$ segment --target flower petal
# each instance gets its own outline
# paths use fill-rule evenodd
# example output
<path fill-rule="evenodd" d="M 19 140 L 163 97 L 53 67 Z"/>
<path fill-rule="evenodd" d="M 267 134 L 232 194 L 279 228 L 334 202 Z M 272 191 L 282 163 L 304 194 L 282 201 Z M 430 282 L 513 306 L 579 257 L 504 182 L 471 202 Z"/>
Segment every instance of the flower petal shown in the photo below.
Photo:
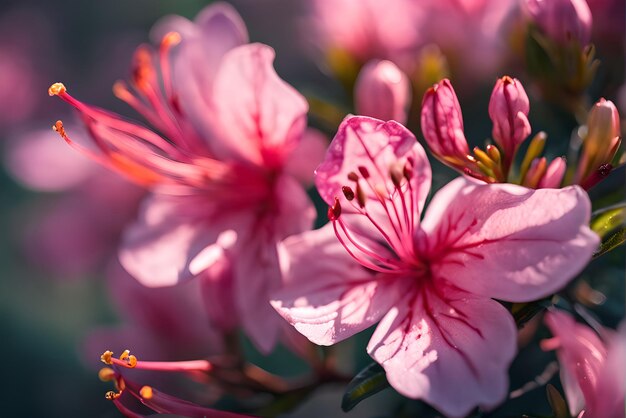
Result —
<path fill-rule="evenodd" d="M 300 140 L 305 128 L 308 105 L 306 101 L 295 89 L 279 78 L 272 66 L 275 54 L 273 48 L 260 44 L 252 44 L 239 47 L 226 54 L 216 76 L 213 89 L 212 106 L 219 139 L 212 143 L 212 149 L 222 158 L 235 158 L 271 168 L 281 167 Z"/>
<path fill-rule="evenodd" d="M 359 167 L 364 167 L 371 177 L 371 182 L 393 190 L 390 175 L 390 165 L 399 161 L 404 162 L 410 157 L 413 161 L 412 182 L 416 200 L 419 204 L 417 209 L 421 212 L 430 187 L 431 175 L 430 166 L 424 150 L 416 140 L 414 135 L 403 126 L 395 121 L 384 122 L 373 118 L 361 116 L 349 116 L 344 119 L 328 149 L 325 159 L 316 171 L 316 185 L 321 196 L 330 206 L 334 203 L 334 198 L 343 196 L 342 186 L 351 184 L 347 176 L 352 172 L 359 173 Z M 375 192 L 368 188 L 364 188 L 368 198 L 376 199 Z"/>
<path fill-rule="evenodd" d="M 378 280 L 374 274 L 354 261 L 337 240 L 330 224 L 318 230 L 311 231 L 289 238 L 280 245 L 281 268 L 287 284 L 272 295 L 272 305 L 289 323 L 313 342 L 320 345 L 330 345 L 347 338 L 367 328 L 377 322 L 401 296 L 402 286 L 390 280 Z"/>
<path fill-rule="evenodd" d="M 460 177 L 440 190 L 434 198 L 421 225 L 430 238 L 429 247 L 432 269 L 440 276 L 449 280 L 461 288 L 476 294 L 514 302 L 530 301 L 546 296 L 560 289 L 586 266 L 599 242 L 598 237 L 587 227 L 590 216 L 590 202 L 585 192 L 577 186 L 556 190 L 550 189 L 532 190 L 509 184 L 481 185 Z"/>
<path fill-rule="evenodd" d="M 282 320 L 270 306 L 270 294 L 280 287 L 282 283 L 276 244 L 287 236 L 311 229 L 315 215 L 315 211 L 310 200 L 301 186 L 291 178 L 280 177 L 275 188 L 280 191 L 276 199 L 276 213 L 257 219 L 247 230 L 240 230 L 240 243 L 234 255 L 236 262 L 234 269 L 235 277 L 234 288 L 235 302 L 240 314 L 243 327 L 258 349 L 265 353 L 269 353 L 276 343 L 282 328 Z"/>
<path fill-rule="evenodd" d="M 126 230 L 119 256 L 121 262 L 125 269 L 145 286 L 154 287 L 173 285 L 179 282 L 193 277 L 203 269 L 199 266 L 209 264 L 206 248 L 217 242 L 221 233 L 249 223 L 248 215 L 239 211 L 223 215 L 219 218 L 211 214 L 212 207 L 207 198 L 192 196 L 171 196 L 155 194 L 146 201 L 138 221 Z"/>
<path fill-rule="evenodd" d="M 569 315 L 560 311 L 552 310 L 545 315 L 545 322 L 560 344 L 557 354 L 561 368 L 561 379 L 565 392 L 570 412 L 574 416 L 581 412 L 586 403 L 594 397 L 600 371 L 605 362 L 607 355 L 606 347 L 595 332 L 589 327 L 578 323 Z"/>
<path fill-rule="evenodd" d="M 458 417 L 467 415 L 475 406 L 492 407 L 504 400 L 508 390 L 507 371 L 516 351 L 516 328 L 513 319 L 503 306 L 492 300 L 467 293 L 448 284 L 441 282 L 407 294 L 403 302 L 396 305 L 379 324 L 368 345 L 369 354 L 385 368 L 389 382 L 397 391 L 406 396 L 424 400 L 447 416 Z"/>
<path fill-rule="evenodd" d="M 320 164 L 324 157 L 328 144 L 328 138 L 322 133 L 312 128 L 308 128 L 305 132 L 301 140 L 290 156 L 285 167 L 285 171 L 293 176 L 303 184 L 309 186 L 313 183 L 315 168 Z"/>
<path fill-rule="evenodd" d="M 181 41 L 172 55 L 172 81 L 175 95 L 173 99 L 182 109 L 184 117 L 189 119 L 205 139 L 211 138 L 214 130 L 211 126 L 210 110 L 213 82 L 223 57 L 230 50 L 248 42 L 248 36 L 246 28 L 241 18 L 234 8 L 227 3 L 217 2 L 206 7 L 201 11 L 193 22 L 183 17 L 174 15 L 165 17 L 154 26 L 151 35 L 155 43 L 159 44 L 165 35 L 170 32 L 180 33 Z"/>

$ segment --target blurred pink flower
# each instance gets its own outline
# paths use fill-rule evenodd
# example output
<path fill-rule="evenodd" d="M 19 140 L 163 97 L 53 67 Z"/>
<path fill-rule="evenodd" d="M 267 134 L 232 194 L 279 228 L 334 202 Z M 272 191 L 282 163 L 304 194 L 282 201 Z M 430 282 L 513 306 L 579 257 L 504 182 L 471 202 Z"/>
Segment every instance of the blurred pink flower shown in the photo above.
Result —
<path fill-rule="evenodd" d="M 393 61 L 410 75 L 415 70 L 419 50 L 426 45 L 435 44 L 443 51 L 453 65 L 467 77 L 471 73 L 481 77 L 491 77 L 501 58 L 505 42 L 500 30 L 503 22 L 516 3 L 511 0 L 428 0 L 423 1 L 397 0 L 383 2 L 374 0 L 361 1 L 345 0 L 334 1 L 324 0 L 314 0 L 310 9 L 310 18 L 319 48 L 326 52 L 336 49 L 346 52 L 362 64 L 371 59 L 385 59 Z"/>
<path fill-rule="evenodd" d="M 547 313 L 545 320 L 555 338 L 542 341 L 542 347 L 546 350 L 556 349 L 559 362 L 561 366 L 561 379 L 565 392 L 570 412 L 574 416 L 589 418 L 618 417 L 625 417 L 626 372 L 626 322 L 622 322 L 617 333 L 602 328 L 602 336 L 607 342 L 602 341 L 596 333 L 589 327 L 578 323 L 569 315 L 564 312 L 554 310 Z"/>
<path fill-rule="evenodd" d="M 43 13 L 35 8 L 17 7 L 1 12 L 0 17 L 0 128 L 14 128 L 32 117 L 39 108 L 41 96 L 39 92 L 45 87 L 46 80 L 42 78 L 41 67 L 50 70 L 51 66 L 50 54 L 55 48 L 55 38 L 49 21 Z"/>
<path fill-rule="evenodd" d="M 403 64 L 408 64 L 411 56 L 415 54 L 421 41 L 421 36 L 419 24 L 421 16 L 420 11 L 411 0 L 394 0 L 383 2 L 376 0 L 355 1 L 351 0 L 315 0 L 310 3 L 310 20 L 315 34 L 313 38 L 325 52 L 334 49 L 345 51 L 362 63 L 372 59 L 388 59 L 406 68 Z"/>
<path fill-rule="evenodd" d="M 358 114 L 369 116 L 385 120 L 395 120 L 400 123 L 406 123 L 408 110 L 411 98 L 411 86 L 408 78 L 392 61 L 382 60 L 372 60 L 363 67 L 356 81 L 355 90 L 355 109 Z"/>
<path fill-rule="evenodd" d="M 100 267 L 114 254 L 119 242 L 123 227 L 134 218 L 145 191 L 115 174 L 108 172 L 92 162 L 82 158 L 61 142 L 53 140 L 49 130 L 27 132 L 8 139 L 6 145 L 5 164 L 8 170 L 19 183 L 32 190 L 60 193 L 36 212 L 21 236 L 25 252 L 31 261 L 53 271 L 58 278 L 80 278 Z M 76 129 L 77 136 L 81 136 L 80 129 Z"/>
<path fill-rule="evenodd" d="M 565 44 L 574 40 L 584 46 L 590 42 L 592 25 L 592 16 L 590 8 L 585 0 L 524 0 L 525 9 L 533 23 L 537 25 L 542 32 L 549 38 L 558 43 Z"/>
<path fill-rule="evenodd" d="M 299 331 L 317 344 L 332 345 L 379 322 L 366 350 L 385 368 L 389 382 L 401 394 L 426 401 L 448 416 L 464 416 L 476 406 L 492 407 L 503 401 L 507 393 L 507 369 L 515 353 L 517 330 L 512 316 L 495 299 L 517 302 L 532 301 L 558 291 L 588 263 L 599 239 L 588 227 L 591 202 L 578 186 L 557 190 L 532 190 L 509 184 L 483 185 L 464 178 L 454 180 L 435 195 L 421 223 L 420 218 L 430 186 L 431 172 L 425 152 L 406 128 L 395 122 L 356 116 L 345 119 L 331 144 L 324 162 L 316 169 L 316 183 L 321 196 L 329 205 L 330 225 L 286 239 L 281 250 L 281 263 L 286 275 L 287 286 L 274 294 L 272 305 Z"/>
<path fill-rule="evenodd" d="M 135 280 L 116 262 L 112 262 L 108 268 L 106 285 L 111 299 L 117 312 L 123 320 L 123 326 L 96 329 L 88 337 L 85 345 L 87 358 L 90 362 L 102 353 L 104 347 L 119 353 L 128 348 L 132 348 L 133 353 L 142 358 L 158 359 L 162 361 L 189 360 L 222 353 L 223 347 L 222 336 L 211 327 L 209 318 L 205 310 L 198 280 L 192 281 L 180 286 L 161 288 L 150 288 L 142 285 Z"/>
<path fill-rule="evenodd" d="M 151 189 L 153 193 L 144 203 L 138 221 L 126 231 L 120 257 L 123 266 L 145 286 L 169 286 L 196 276 L 224 310 L 210 309 L 214 324 L 227 331 L 240 324 L 259 349 L 267 353 L 274 347 L 284 323 L 268 304 L 268 292 L 281 283 L 275 244 L 286 236 L 309 229 L 315 216 L 315 211 L 300 180 L 312 177 L 312 168 L 321 158 L 324 148 L 320 135 L 306 131 L 307 104 L 303 97 L 276 75 L 273 68 L 274 50 L 262 44 L 246 44 L 247 34 L 239 16 L 227 4 L 215 3 L 204 9 L 193 23 L 181 17 L 171 17 L 158 24 L 153 33 L 162 37 L 157 52 L 147 46 L 140 47 L 135 54 L 133 77 L 129 85 L 119 82 L 115 87 L 116 95 L 134 107 L 164 136 L 113 114 L 79 102 L 59 82 L 50 88 L 50 94 L 58 96 L 78 109 L 92 136 L 94 149 L 72 142 L 60 121 L 55 127 L 65 140 L 104 165 Z"/>

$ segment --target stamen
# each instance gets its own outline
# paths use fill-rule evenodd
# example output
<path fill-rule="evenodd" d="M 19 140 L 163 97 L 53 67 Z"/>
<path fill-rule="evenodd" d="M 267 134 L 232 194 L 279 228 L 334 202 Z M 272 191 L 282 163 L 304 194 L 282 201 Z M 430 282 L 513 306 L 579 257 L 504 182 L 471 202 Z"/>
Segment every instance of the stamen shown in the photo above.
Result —
<path fill-rule="evenodd" d="M 348 201 L 352 201 L 355 197 L 354 191 L 348 186 L 342 186 L 342 191 L 344 195 Z"/>
<path fill-rule="evenodd" d="M 172 31 L 164 35 L 162 39 L 161 44 L 163 47 L 168 47 L 168 48 L 176 45 L 180 43 L 182 39 L 180 34 L 178 32 Z"/>
<path fill-rule="evenodd" d="M 406 179 L 409 183 L 409 187 L 413 174 L 413 165 L 407 161 L 407 163 L 405 163 L 403 170 L 403 174 Z"/>
<path fill-rule="evenodd" d="M 112 400 L 110 401 L 117 399 L 121 396 L 122 392 L 121 391 L 119 392 L 109 391 L 105 393 L 105 398 L 108 400 Z"/>
<path fill-rule="evenodd" d="M 106 382 L 114 380 L 116 376 L 115 371 L 110 368 L 106 367 L 99 369 L 98 375 L 99 379 L 104 382 Z"/>
<path fill-rule="evenodd" d="M 364 179 L 368 179 L 370 176 L 369 172 L 366 167 L 362 166 L 360 166 L 359 165 L 358 170 Z"/>
<path fill-rule="evenodd" d="M 111 365 L 113 364 L 112 360 L 113 352 L 108 350 L 102 354 L 100 358 L 102 362 L 106 364 Z"/>
<path fill-rule="evenodd" d="M 400 167 L 398 163 L 390 165 L 389 173 L 393 184 L 400 192 L 400 188 L 401 182 L 404 176 L 404 168 Z"/>
<path fill-rule="evenodd" d="M 207 360 L 196 360 L 172 362 L 146 361 L 139 361 L 134 355 L 130 354 L 130 350 L 125 350 L 119 358 L 113 357 L 113 352 L 107 350 L 101 357 L 101 361 L 106 364 L 120 366 L 126 368 L 134 368 L 144 370 L 176 372 L 208 372 L 213 369 L 213 365 Z"/>
<path fill-rule="evenodd" d="M 328 213 L 328 217 L 330 221 L 335 221 L 340 218 L 341 212 L 341 206 L 338 198 L 336 196 L 334 199 L 334 204 L 331 206 L 329 206 Z"/>
<path fill-rule="evenodd" d="M 153 391 L 152 387 L 148 386 L 144 386 L 140 389 L 139 393 L 141 397 L 147 400 L 148 400 L 152 399 L 153 395 Z"/>
<path fill-rule="evenodd" d="M 62 94 L 66 92 L 66 88 L 63 83 L 58 82 L 53 84 L 49 87 L 48 92 L 49 96 L 56 96 Z"/>
<path fill-rule="evenodd" d="M 67 136 L 65 131 L 63 123 L 61 120 L 57 120 L 55 124 L 52 128 L 55 132 L 59 133 L 60 136 L 65 140 L 67 140 Z"/>
<path fill-rule="evenodd" d="M 348 179 L 352 181 L 357 182 L 359 179 L 358 175 L 354 172 L 350 172 L 347 177 L 348 177 Z"/>
<path fill-rule="evenodd" d="M 357 183 L 356 189 L 356 193 L 357 201 L 361 209 L 365 208 L 365 204 L 367 199 L 365 193 L 359 183 Z"/>

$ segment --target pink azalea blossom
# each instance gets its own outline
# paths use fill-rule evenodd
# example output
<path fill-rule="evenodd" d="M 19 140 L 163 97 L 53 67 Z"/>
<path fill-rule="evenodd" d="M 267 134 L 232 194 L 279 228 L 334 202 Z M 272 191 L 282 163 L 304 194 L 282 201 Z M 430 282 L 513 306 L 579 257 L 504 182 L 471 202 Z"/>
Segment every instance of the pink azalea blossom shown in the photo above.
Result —
<path fill-rule="evenodd" d="M 590 327 L 577 323 L 569 314 L 556 310 L 548 312 L 545 318 L 546 323 L 555 337 L 542 342 L 542 347 L 547 350 L 556 349 L 559 362 L 561 366 L 561 377 L 571 415 L 582 418 L 624 417 L 626 412 L 625 396 L 626 390 L 626 322 L 622 323 L 617 333 L 606 329 L 602 329 L 604 341 Z"/>
<path fill-rule="evenodd" d="M 437 192 L 421 220 L 432 174 L 424 150 L 408 130 L 397 123 L 356 116 L 344 120 L 315 176 L 319 193 L 329 205 L 330 225 L 286 239 L 281 248 L 281 263 L 288 284 L 274 295 L 272 304 L 289 323 L 315 343 L 329 346 L 379 322 L 366 350 L 385 368 L 389 382 L 401 394 L 428 402 L 448 416 L 464 416 L 476 406 L 490 408 L 503 401 L 507 393 L 507 369 L 515 353 L 517 331 L 513 317 L 494 299 L 517 302 L 531 301 L 549 295 L 562 287 L 586 265 L 600 240 L 588 227 L 591 205 L 586 194 L 577 186 L 556 190 L 532 190 L 509 184 L 486 185 L 460 177 Z"/>
<path fill-rule="evenodd" d="M 268 303 L 268 292 L 281 282 L 275 243 L 287 236 L 310 228 L 316 213 L 300 181 L 308 177 L 323 153 L 324 144 L 319 135 L 305 130 L 307 105 L 303 97 L 276 75 L 273 68 L 274 50 L 262 44 L 246 44 L 247 34 L 240 18 L 230 6 L 217 2 L 203 10 L 193 23 L 181 17 L 168 17 L 152 31 L 161 41 L 157 50 L 147 46 L 140 47 L 135 54 L 133 76 L 129 84 L 116 83 L 115 93 L 141 113 L 158 131 L 153 131 L 116 115 L 85 104 L 72 97 L 59 82 L 49 90 L 79 110 L 94 141 L 90 148 L 73 142 L 59 121 L 55 128 L 66 141 L 106 166 L 151 189 L 153 193 L 146 200 L 136 223 L 126 230 L 120 256 L 123 266 L 145 286 L 166 286 L 197 277 L 210 298 L 209 308 L 214 324 L 225 330 L 241 325 L 261 351 L 268 352 L 275 344 L 284 324 Z"/>

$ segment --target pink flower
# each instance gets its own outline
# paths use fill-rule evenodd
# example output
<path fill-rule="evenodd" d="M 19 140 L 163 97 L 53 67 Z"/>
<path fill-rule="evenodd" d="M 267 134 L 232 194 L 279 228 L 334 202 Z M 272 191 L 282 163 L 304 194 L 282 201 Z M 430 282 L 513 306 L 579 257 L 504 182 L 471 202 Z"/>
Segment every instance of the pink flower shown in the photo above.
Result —
<path fill-rule="evenodd" d="M 546 323 L 555 337 L 542 342 L 542 347 L 547 350 L 556 349 L 559 362 L 561 366 L 561 379 L 566 395 L 570 412 L 574 416 L 589 418 L 614 417 L 625 417 L 626 369 L 626 322 L 622 322 L 617 334 L 603 328 L 602 335 L 608 343 L 601 340 L 591 328 L 575 322 L 571 316 L 562 311 L 549 311 L 545 318 Z"/>
<path fill-rule="evenodd" d="M 59 121 L 55 127 L 64 139 L 106 166 L 151 189 L 153 193 L 146 201 L 137 222 L 126 231 L 120 259 L 125 268 L 144 285 L 155 287 L 171 285 L 196 277 L 219 304 L 212 319 L 215 324 L 225 330 L 241 325 L 260 350 L 268 353 L 275 344 L 283 323 L 268 303 L 268 292 L 281 283 L 275 244 L 287 236 L 310 228 L 316 213 L 300 181 L 311 173 L 324 148 L 319 135 L 305 132 L 307 103 L 300 94 L 278 77 L 273 68 L 274 50 L 262 44 L 244 44 L 247 35 L 239 17 L 230 6 L 218 2 L 203 10 L 193 23 L 178 16 L 167 19 L 154 30 L 155 36 L 163 35 L 157 52 L 145 45 L 137 50 L 130 86 L 119 82 L 115 88 L 116 95 L 135 107 L 163 135 L 81 102 L 69 95 L 62 84 L 54 84 L 50 91 L 78 109 L 92 136 L 95 150 L 73 143 Z"/>
<path fill-rule="evenodd" d="M 356 81 L 355 90 L 355 106 L 357 113 L 385 120 L 395 120 L 401 123 L 406 123 L 411 96 L 411 87 L 407 76 L 391 61 L 374 60 L 367 63 L 362 69 Z"/>
<path fill-rule="evenodd" d="M 371 59 L 389 59 L 398 64 L 408 63 L 410 56 L 416 52 L 422 37 L 419 25 L 421 11 L 415 6 L 411 0 L 393 0 L 385 2 L 374 0 L 355 1 L 351 0 L 313 0 L 311 8 L 311 21 L 320 47 L 326 51 L 333 50 L 340 50 L 348 53 L 362 64 Z M 391 26 L 395 30 L 388 30 Z"/>
<path fill-rule="evenodd" d="M 586 45 L 590 42 L 592 25 L 592 15 L 586 0 L 525 0 L 525 7 L 527 12 L 534 23 L 551 39 L 558 43 L 566 43 L 572 41 L 578 41 L 582 46 Z"/>
<path fill-rule="evenodd" d="M 281 248 L 281 263 L 288 284 L 274 295 L 272 304 L 286 320 L 313 342 L 329 346 L 379 322 L 367 348 L 370 355 L 385 368 L 389 382 L 401 394 L 426 401 L 448 416 L 465 416 L 474 406 L 494 407 L 507 395 L 507 369 L 515 353 L 517 331 L 513 318 L 501 304 L 490 298 L 516 302 L 536 300 L 561 288 L 586 265 L 600 240 L 587 226 L 591 202 L 578 186 L 557 190 L 532 190 L 508 184 L 482 185 L 462 177 L 452 182 L 436 193 L 425 216 L 419 221 L 430 186 L 431 172 L 424 150 L 406 128 L 396 123 L 358 116 L 345 119 L 316 173 L 316 183 L 321 196 L 329 205 L 330 225 L 286 239 Z"/>
<path fill-rule="evenodd" d="M 419 65 L 419 51 L 426 45 L 435 44 L 455 66 L 454 70 L 462 71 L 467 78 L 468 72 L 481 78 L 494 76 L 493 71 L 499 64 L 505 45 L 501 31 L 502 24 L 515 4 L 513 0 L 425 0 L 421 1 L 403 0 L 382 1 L 372 0 L 359 1 L 347 0 L 314 0 L 310 9 L 311 28 L 318 47 L 328 54 L 338 50 L 347 54 L 361 65 L 372 59 L 383 59 L 392 61 L 408 74 L 412 74 Z"/>
<path fill-rule="evenodd" d="M 528 118 L 529 110 L 529 101 L 525 91 L 519 80 L 506 76 L 497 80 L 492 93 L 489 105 L 489 114 L 493 124 L 493 128 L 492 132 L 494 140 L 500 148 L 505 159 L 505 171 L 508 172 L 508 168 L 513 160 L 518 149 L 522 142 L 527 138 L 531 131 L 530 124 Z"/>

